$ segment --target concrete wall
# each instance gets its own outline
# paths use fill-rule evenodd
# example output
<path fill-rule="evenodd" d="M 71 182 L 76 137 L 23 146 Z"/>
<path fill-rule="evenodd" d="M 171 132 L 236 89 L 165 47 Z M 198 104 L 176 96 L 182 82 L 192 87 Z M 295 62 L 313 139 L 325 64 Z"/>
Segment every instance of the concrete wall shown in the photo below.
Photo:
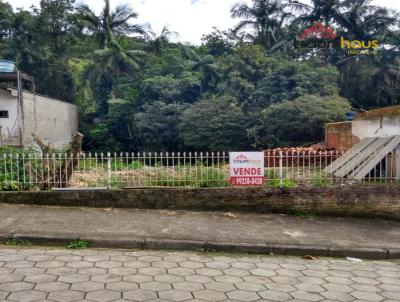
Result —
<path fill-rule="evenodd" d="M 329 215 L 367 217 L 371 218 L 376 217 L 400 220 L 400 186 L 342 186 L 326 188 L 297 188 L 289 189 L 235 188 L 209 189 L 159 188 L 127 190 L 81 191 L 49 191 L 27 192 L 0 192 L 0 202 L 7 203 L 66 206 L 83 206 L 107 208 L 111 207 L 116 208 L 169 209 L 216 211 L 240 211 L 264 213 L 289 213 L 303 212 L 321 215 Z"/>
<path fill-rule="evenodd" d="M 24 128 L 24 145 L 28 145 L 33 143 L 32 133 L 36 134 L 47 143 L 51 143 L 56 148 L 61 149 L 67 146 L 71 142 L 71 137 L 78 129 L 78 113 L 77 106 L 72 104 L 38 95 L 35 96 L 29 93 L 23 93 Z"/>
<path fill-rule="evenodd" d="M 34 95 L 27 92 L 23 92 L 23 124 L 18 120 L 17 113 L 17 94 L 16 90 L 3 89 L 0 89 L 0 110 L 9 110 L 9 119 L 0 119 L 0 124 L 2 127 L 2 134 L 4 138 L 7 133 L 7 127 L 10 129 L 14 128 L 18 135 L 12 142 L 8 141 L 2 142 L 5 144 L 11 143 L 15 144 L 20 143 L 19 133 L 20 134 L 19 128 L 23 129 L 22 133 L 23 139 L 23 146 L 27 146 L 33 143 L 32 133 L 36 134 L 47 143 L 51 143 L 56 149 L 62 149 L 70 143 L 72 134 L 78 131 L 78 110 L 76 105 L 71 104 L 39 95 Z"/>

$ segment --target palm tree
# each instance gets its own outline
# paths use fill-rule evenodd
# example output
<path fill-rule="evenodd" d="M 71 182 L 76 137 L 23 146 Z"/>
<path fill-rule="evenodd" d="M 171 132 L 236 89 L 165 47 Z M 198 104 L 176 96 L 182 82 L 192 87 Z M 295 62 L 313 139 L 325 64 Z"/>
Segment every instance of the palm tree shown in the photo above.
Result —
<path fill-rule="evenodd" d="M 201 56 L 192 49 L 183 45 L 182 50 L 183 56 L 189 60 L 191 69 L 194 71 L 199 71 L 202 75 L 202 80 L 203 84 L 202 87 L 206 89 L 210 88 L 215 87 L 218 82 L 220 81 L 221 77 L 218 71 L 218 67 L 215 62 L 215 58 L 211 55 L 207 55 Z"/>
<path fill-rule="evenodd" d="M 174 37 L 178 36 L 178 33 L 176 32 L 171 31 L 165 26 L 162 31 L 161 34 L 157 36 L 154 32 L 150 32 L 149 50 L 156 55 L 160 55 L 164 52 L 165 48 L 169 43 L 171 38 Z"/>
<path fill-rule="evenodd" d="M 231 11 L 232 18 L 239 18 L 244 19 L 237 24 L 233 30 L 234 34 L 238 34 L 243 30 L 245 30 L 250 27 L 254 32 L 242 32 L 242 37 L 264 46 L 267 51 L 279 42 L 283 33 L 282 28 L 284 23 L 291 15 L 291 13 L 285 11 L 286 3 L 278 0 L 253 0 L 253 5 L 249 6 L 246 4 L 238 4 L 233 7 Z"/>
<path fill-rule="evenodd" d="M 382 32 L 387 32 L 388 27 L 396 21 L 396 17 L 390 15 L 390 11 L 386 9 L 371 5 L 371 0 L 354 0 L 350 1 L 346 1 L 345 10 L 341 14 L 336 16 L 336 20 L 343 28 L 347 29 L 348 33 L 358 38 L 366 38 L 378 35 Z"/>
<path fill-rule="evenodd" d="M 102 75 L 107 74 L 113 79 L 113 83 L 117 79 L 124 75 L 132 73 L 140 69 L 141 57 L 147 53 L 141 50 L 126 50 L 121 47 L 116 41 L 113 40 L 109 42 L 109 47 L 102 49 L 94 51 L 94 63 L 89 69 L 87 74 L 87 78 L 96 82 Z"/>
<path fill-rule="evenodd" d="M 195 71 L 199 71 L 202 73 L 204 86 L 207 88 L 213 85 L 215 86 L 218 82 L 220 79 L 220 75 L 217 68 L 214 57 L 210 55 L 207 55 L 203 56 L 197 56 L 192 68 Z"/>
<path fill-rule="evenodd" d="M 111 11 L 110 6 L 110 0 L 105 0 L 105 5 L 100 15 L 98 16 L 86 5 L 81 5 L 77 8 L 78 14 L 78 18 L 80 21 L 82 26 L 96 36 L 100 48 L 106 48 L 112 40 L 114 35 L 119 34 L 134 34 L 147 35 L 145 28 L 143 26 L 136 24 L 129 24 L 129 21 L 138 17 L 138 14 L 126 4 L 120 5 L 116 7 L 115 11 Z"/>
<path fill-rule="evenodd" d="M 298 12 L 302 15 L 296 20 L 305 20 L 314 23 L 318 21 L 322 21 L 327 27 L 333 19 L 335 20 L 339 19 L 345 8 L 347 4 L 347 1 L 339 0 L 312 0 L 310 4 L 300 2 L 296 0 L 291 0 L 289 6 L 296 12 Z"/>
<path fill-rule="evenodd" d="M 138 14 L 127 5 L 120 5 L 116 7 L 115 11 L 110 11 L 110 0 L 105 0 L 105 5 L 99 17 L 86 5 L 82 5 L 78 7 L 78 19 L 83 27 L 96 37 L 100 49 L 94 51 L 94 62 L 87 71 L 86 78 L 91 84 L 93 93 L 98 92 L 96 99 L 99 104 L 99 113 L 106 116 L 108 112 L 108 98 L 111 94 L 112 98 L 116 98 L 118 93 L 116 87 L 116 83 L 121 76 L 132 73 L 140 68 L 140 57 L 145 53 L 140 50 L 126 50 L 117 43 L 117 35 L 139 34 L 147 37 L 147 33 L 143 27 L 139 25 L 129 23 L 130 20 L 137 18 Z"/>
<path fill-rule="evenodd" d="M 345 29 L 351 34 L 361 39 L 375 34 L 380 31 L 386 31 L 389 25 L 396 21 L 395 16 L 390 16 L 390 13 L 387 9 L 371 5 L 372 0 L 312 0 L 312 5 L 294 0 L 289 3 L 293 10 L 301 13 L 300 20 L 305 20 L 311 22 L 323 21 L 327 25 L 333 22 Z"/>
<path fill-rule="evenodd" d="M 119 97 L 119 92 L 117 88 L 118 79 L 122 76 L 130 74 L 140 69 L 141 57 L 147 54 L 141 50 L 124 50 L 116 41 L 111 40 L 108 47 L 94 51 L 94 62 L 88 69 L 84 77 L 90 84 L 98 106 L 98 111 L 104 118 L 108 113 L 108 104 L 110 103 L 109 96 L 114 100 Z"/>
<path fill-rule="evenodd" d="M 400 60 L 397 54 L 389 59 L 387 53 L 381 53 L 381 56 L 374 56 L 375 63 L 372 65 L 365 66 L 365 82 L 368 83 L 367 91 L 372 91 L 376 98 L 376 104 L 380 104 L 382 103 L 394 105 L 398 100 L 400 96 Z"/>

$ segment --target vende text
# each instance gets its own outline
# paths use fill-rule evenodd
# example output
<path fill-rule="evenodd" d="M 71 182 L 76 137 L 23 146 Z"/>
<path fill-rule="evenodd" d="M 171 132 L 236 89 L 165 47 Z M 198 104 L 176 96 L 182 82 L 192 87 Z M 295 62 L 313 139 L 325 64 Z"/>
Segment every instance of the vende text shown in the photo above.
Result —
<path fill-rule="evenodd" d="M 257 175 L 262 176 L 263 174 L 263 172 L 261 168 L 233 168 L 233 170 L 235 175 L 248 176 L 252 176 Z"/>

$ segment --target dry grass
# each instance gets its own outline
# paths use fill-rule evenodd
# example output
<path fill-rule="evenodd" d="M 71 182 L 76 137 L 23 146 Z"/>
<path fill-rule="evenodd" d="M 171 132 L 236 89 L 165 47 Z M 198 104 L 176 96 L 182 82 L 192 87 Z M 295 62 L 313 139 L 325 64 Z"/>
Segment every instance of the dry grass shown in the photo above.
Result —
<path fill-rule="evenodd" d="M 139 169 L 115 171 L 111 172 L 111 183 L 113 187 L 143 187 L 150 186 L 154 187 L 159 186 L 199 187 L 211 187 L 226 186 L 228 177 L 228 169 L 223 167 L 219 168 L 211 168 L 195 166 L 191 167 L 177 167 L 173 168 L 159 167 L 149 167 L 147 166 Z M 70 182 L 70 187 L 92 187 L 107 186 L 108 182 L 108 175 L 106 170 L 100 168 L 83 171 L 76 171 L 73 175 Z"/>

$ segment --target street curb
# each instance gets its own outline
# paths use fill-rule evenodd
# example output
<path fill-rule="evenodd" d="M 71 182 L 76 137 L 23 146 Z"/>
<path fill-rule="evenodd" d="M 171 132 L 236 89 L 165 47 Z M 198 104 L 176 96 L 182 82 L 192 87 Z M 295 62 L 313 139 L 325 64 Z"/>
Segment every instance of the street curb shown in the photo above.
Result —
<path fill-rule="evenodd" d="M 366 259 L 400 259 L 400 249 L 359 248 L 347 247 L 337 247 L 305 245 L 287 245 L 267 243 L 263 244 L 251 243 L 217 242 L 153 238 L 135 238 L 113 239 L 98 237 L 87 238 L 83 237 L 78 239 L 89 241 L 91 247 L 98 248 L 137 249 L 162 250 L 181 250 L 203 252 L 214 252 L 245 253 L 275 255 L 296 256 L 303 256 L 307 255 L 325 257 L 352 257 Z M 25 234 L 0 234 L 0 240 L 3 242 L 9 238 L 29 241 L 33 244 L 42 245 L 65 246 L 71 241 L 78 238 L 67 235 Z"/>

